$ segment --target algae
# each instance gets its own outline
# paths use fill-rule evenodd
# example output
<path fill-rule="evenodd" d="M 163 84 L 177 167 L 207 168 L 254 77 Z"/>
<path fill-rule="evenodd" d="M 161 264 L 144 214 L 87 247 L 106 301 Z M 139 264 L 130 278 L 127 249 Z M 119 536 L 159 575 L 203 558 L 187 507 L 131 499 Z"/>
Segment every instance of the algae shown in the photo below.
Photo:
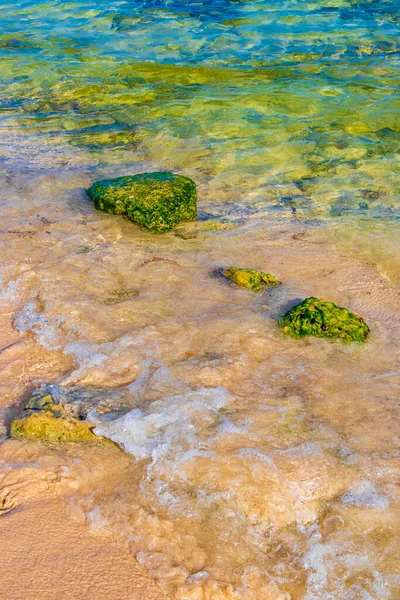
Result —
<path fill-rule="evenodd" d="M 90 53 L 83 59 L 63 62 L 61 79 L 57 70 L 49 70 L 49 62 L 29 55 L 23 60 L 6 51 L 1 72 L 4 81 L 2 106 L 30 131 L 52 134 L 60 140 L 102 155 L 108 164 L 121 162 L 123 153 L 135 152 L 137 161 L 160 164 L 167 170 L 197 169 L 223 182 L 221 190 L 230 190 L 234 200 L 265 185 L 267 171 L 280 172 L 283 184 L 305 179 L 313 180 L 312 200 L 302 207 L 301 216 L 336 217 L 350 213 L 360 215 L 357 189 L 368 188 L 372 179 L 387 191 L 382 201 L 367 209 L 371 218 L 396 215 L 399 209 L 396 155 L 398 140 L 391 136 L 379 137 L 377 132 L 391 130 L 398 137 L 398 113 L 395 92 L 398 86 L 398 78 L 393 68 L 374 70 L 373 65 L 363 61 L 357 73 L 348 74 L 351 63 L 324 65 L 319 83 L 315 86 L 315 74 L 308 71 L 312 65 L 299 62 L 293 71 L 293 56 L 286 55 L 280 67 L 265 60 L 265 65 L 248 70 L 218 66 L 140 63 L 129 60 L 122 63 L 111 56 L 95 57 Z M 331 212 L 331 190 L 340 190 L 349 197 L 345 210 Z M 56 49 L 51 44 L 48 49 L 50 57 Z M 296 213 L 294 204 L 287 207 Z M 366 95 L 372 102 L 363 102 Z M 383 79 L 386 86 L 377 85 Z"/>
<path fill-rule="evenodd" d="M 99 443 L 99 438 L 92 432 L 93 424 L 86 421 L 71 418 L 67 418 L 56 416 L 49 410 L 40 411 L 30 410 L 26 410 L 20 416 L 13 420 L 10 431 L 10 435 L 16 439 L 35 440 L 39 440 L 49 442 L 58 442 L 87 441 L 95 443 Z"/>
<path fill-rule="evenodd" d="M 78 135 L 73 135 L 68 141 L 73 145 L 78 146 L 87 145 L 90 149 L 113 148 L 125 148 L 132 151 L 136 150 L 135 135 L 134 131 L 118 131 L 112 130 L 110 131 L 91 131 L 79 133 Z"/>
<path fill-rule="evenodd" d="M 278 280 L 272 275 L 258 270 L 237 268 L 233 266 L 223 272 L 223 275 L 238 285 L 254 290 L 260 291 L 263 287 L 270 287 L 279 285 Z"/>
<path fill-rule="evenodd" d="M 295 338 L 298 338 L 311 335 L 313 336 L 327 338 L 336 338 L 344 342 L 364 342 L 369 332 L 369 328 L 361 317 L 351 312 L 347 308 L 339 307 L 332 302 L 320 300 L 314 297 L 309 297 L 288 311 L 282 318 L 279 323 L 285 333 Z"/>
<path fill-rule="evenodd" d="M 130 289 L 118 288 L 111 291 L 104 301 L 105 304 L 110 305 L 118 304 L 130 299 L 139 295 L 139 291 L 136 289 Z"/>
<path fill-rule="evenodd" d="M 88 196 L 94 203 L 96 208 L 108 213 L 125 215 L 129 219 L 152 233 L 162 233 L 172 230 L 179 222 L 195 219 L 197 214 L 197 196 L 195 183 L 187 177 L 167 172 L 157 172 L 153 173 L 144 173 L 133 176 L 125 176 L 107 180 L 101 180 L 94 183 L 87 191 Z"/>
<path fill-rule="evenodd" d="M 232 230 L 238 227 L 237 223 L 208 220 L 198 224 L 197 228 L 198 230 L 208 232 Z"/>

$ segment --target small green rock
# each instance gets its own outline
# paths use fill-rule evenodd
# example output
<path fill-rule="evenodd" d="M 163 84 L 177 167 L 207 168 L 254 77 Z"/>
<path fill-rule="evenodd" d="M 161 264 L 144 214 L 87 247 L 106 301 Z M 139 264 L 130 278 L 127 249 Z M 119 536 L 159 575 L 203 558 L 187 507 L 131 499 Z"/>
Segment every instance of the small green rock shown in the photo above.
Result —
<path fill-rule="evenodd" d="M 40 440 L 46 442 L 60 442 L 83 441 L 95 443 L 99 443 L 99 439 L 92 431 L 94 425 L 86 421 L 75 419 L 71 417 L 63 417 L 57 416 L 48 410 L 39 411 L 31 410 L 25 410 L 20 416 L 12 421 L 10 431 L 10 435 L 16 439 L 35 440 Z"/>
<path fill-rule="evenodd" d="M 364 342 L 369 332 L 369 328 L 362 318 L 345 308 L 339 307 L 331 302 L 320 300 L 314 297 L 310 297 L 305 300 L 288 311 L 280 321 L 280 325 L 285 333 L 295 338 L 311 335 L 316 337 L 333 338 L 337 338 L 344 342 Z"/>
<path fill-rule="evenodd" d="M 237 284 L 253 290 L 259 290 L 263 287 L 277 286 L 279 283 L 273 275 L 256 270 L 236 268 L 237 267 L 231 267 L 223 272 L 223 275 Z"/>
<path fill-rule="evenodd" d="M 16 439 L 33 440 L 40 440 L 46 443 L 82 441 L 96 443 L 103 441 L 93 433 L 94 424 L 87 421 L 79 417 L 73 406 L 64 405 L 59 402 L 45 389 L 43 391 L 39 390 L 32 394 L 23 411 L 12 421 L 10 429 L 10 435 Z"/>
<path fill-rule="evenodd" d="M 186 177 L 167 172 L 156 172 L 139 174 L 134 176 L 124 176 L 113 179 L 97 181 L 87 190 L 88 197 L 93 201 L 96 208 L 109 213 L 126 215 L 130 220 L 152 233 L 161 233 L 169 231 L 182 221 L 195 220 L 197 213 L 197 195 L 195 182 Z"/>

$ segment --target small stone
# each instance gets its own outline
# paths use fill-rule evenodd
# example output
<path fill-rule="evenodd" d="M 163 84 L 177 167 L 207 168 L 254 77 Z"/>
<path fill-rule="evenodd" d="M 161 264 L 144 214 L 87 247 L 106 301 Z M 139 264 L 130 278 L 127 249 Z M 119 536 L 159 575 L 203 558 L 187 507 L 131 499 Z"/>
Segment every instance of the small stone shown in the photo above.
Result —
<path fill-rule="evenodd" d="M 25 410 L 20 416 L 13 420 L 10 431 L 10 435 L 16 439 L 35 440 L 40 440 L 48 442 L 87 441 L 95 443 L 99 443 L 99 439 L 92 431 L 94 425 L 89 422 L 68 417 L 57 416 L 50 411 L 46 410 L 42 411 L 29 410 Z"/>
<path fill-rule="evenodd" d="M 280 321 L 280 325 L 285 333 L 292 337 L 297 338 L 310 335 L 318 337 L 329 338 L 336 338 L 344 342 L 364 342 L 369 332 L 369 328 L 362 318 L 345 308 L 339 307 L 331 302 L 320 300 L 314 297 L 310 297 L 294 307 L 285 314 Z"/>
<path fill-rule="evenodd" d="M 256 270 L 238 268 L 234 267 L 231 267 L 223 272 L 223 275 L 238 285 L 254 290 L 260 291 L 262 287 L 270 287 L 279 285 L 278 280 L 271 274 Z"/>

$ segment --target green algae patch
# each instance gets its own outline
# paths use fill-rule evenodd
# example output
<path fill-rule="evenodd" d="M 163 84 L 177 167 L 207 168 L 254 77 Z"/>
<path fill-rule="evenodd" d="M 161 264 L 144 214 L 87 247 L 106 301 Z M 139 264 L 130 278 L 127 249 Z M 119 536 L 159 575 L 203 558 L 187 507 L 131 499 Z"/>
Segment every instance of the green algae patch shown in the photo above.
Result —
<path fill-rule="evenodd" d="M 223 222 L 215 220 L 208 220 L 206 221 L 198 221 L 190 223 L 179 224 L 174 231 L 174 235 L 179 238 L 186 240 L 190 239 L 194 239 L 201 235 L 207 234 L 222 231 L 227 231 L 235 229 L 238 227 L 238 223 Z"/>
<path fill-rule="evenodd" d="M 162 233 L 172 230 L 179 222 L 194 220 L 197 214 L 197 195 L 195 183 L 187 177 L 167 172 L 154 172 L 97 181 L 87 190 L 87 194 L 97 209 L 108 213 L 124 215 L 144 229 L 152 233 Z"/>
<path fill-rule="evenodd" d="M 210 220 L 200 223 L 198 223 L 197 228 L 198 230 L 206 232 L 223 231 L 236 229 L 239 225 L 236 223 L 225 222 L 221 221 Z"/>
<path fill-rule="evenodd" d="M 361 317 L 351 312 L 345 308 L 339 307 L 332 302 L 320 300 L 314 297 L 310 297 L 294 307 L 285 314 L 280 321 L 280 325 L 285 333 L 295 338 L 298 338 L 311 335 L 318 337 L 339 339 L 344 342 L 364 342 L 369 332 L 369 328 Z"/>
<path fill-rule="evenodd" d="M 130 289 L 118 288 L 111 291 L 104 301 L 105 304 L 110 305 L 119 304 L 126 301 L 139 295 L 139 291 L 136 289 Z"/>
<path fill-rule="evenodd" d="M 99 440 L 92 431 L 94 425 L 86 421 L 70 418 L 59 417 L 54 415 L 51 411 L 47 410 L 42 411 L 26 410 L 20 416 L 13 420 L 10 431 L 10 435 L 16 439 L 33 440 L 39 440 L 47 442 L 62 442 L 83 441 L 87 442 L 98 443 Z"/>
<path fill-rule="evenodd" d="M 69 138 L 69 143 L 75 146 L 80 146 L 84 145 L 91 149 L 114 148 L 123 148 L 131 150 L 136 150 L 136 145 L 133 131 L 108 131 L 96 132 L 88 131 L 90 132 L 80 133 Z"/>
<path fill-rule="evenodd" d="M 223 275 L 238 285 L 254 290 L 258 291 L 262 289 L 262 287 L 270 287 L 279 285 L 278 280 L 271 274 L 256 270 L 231 267 L 228 269 L 223 271 Z"/>

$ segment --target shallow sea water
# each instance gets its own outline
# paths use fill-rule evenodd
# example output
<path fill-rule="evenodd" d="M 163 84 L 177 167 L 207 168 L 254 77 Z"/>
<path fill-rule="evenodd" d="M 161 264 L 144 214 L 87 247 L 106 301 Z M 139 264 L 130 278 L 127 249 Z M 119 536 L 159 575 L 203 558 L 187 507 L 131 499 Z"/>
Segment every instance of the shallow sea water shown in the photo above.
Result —
<path fill-rule="evenodd" d="M 20 482 L 42 480 L 40 473 L 55 473 L 68 503 L 98 534 L 118 537 L 170 595 L 181 600 L 397 600 L 400 596 L 400 512 L 399 215 L 399 50 L 400 8 L 398 2 L 330 0 L 223 2 L 17 2 L 0 5 L 1 102 L 0 123 L 1 191 L 2 409 L 6 425 L 34 387 L 56 382 L 65 388 L 98 389 L 117 405 L 122 393 L 131 411 L 111 421 L 92 411 L 97 433 L 115 441 L 125 452 L 113 446 L 86 449 L 78 446 L 51 448 L 4 439 L 1 452 L 2 482 L 20 472 Z M 162 236 L 151 236 L 121 217 L 97 213 L 83 192 L 96 178 L 168 168 L 192 177 L 199 186 L 199 219 Z M 298 301 L 313 294 L 362 314 L 372 330 L 367 345 L 344 345 L 316 339 L 294 340 L 283 337 L 275 320 Z M 215 270 L 230 264 L 270 271 L 283 285 L 256 294 L 217 278 Z"/>

